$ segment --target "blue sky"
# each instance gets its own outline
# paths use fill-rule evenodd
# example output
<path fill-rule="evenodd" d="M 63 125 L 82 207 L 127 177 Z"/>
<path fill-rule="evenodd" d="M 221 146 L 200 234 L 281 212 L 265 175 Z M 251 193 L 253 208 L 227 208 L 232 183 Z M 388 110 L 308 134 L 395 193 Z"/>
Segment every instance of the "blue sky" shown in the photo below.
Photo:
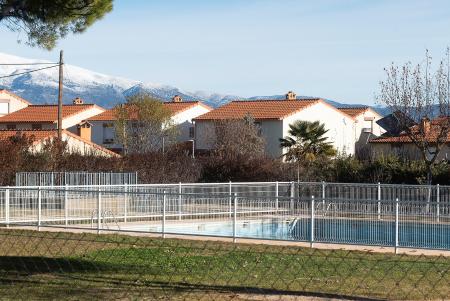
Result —
<path fill-rule="evenodd" d="M 299 95 L 319 96 L 348 103 L 374 103 L 374 94 L 378 91 L 378 82 L 384 77 L 383 68 L 393 62 L 403 63 L 407 61 L 420 62 L 424 56 L 425 49 L 429 49 L 436 60 L 444 54 L 445 49 L 450 43 L 450 1 L 355 1 L 235 0 L 115 0 L 114 11 L 81 35 L 71 35 L 59 43 L 57 49 L 64 49 L 66 62 L 96 71 L 143 81 L 169 84 L 188 91 L 204 90 L 244 96 L 281 94 L 293 89 Z M 18 35 L 0 28 L 1 52 L 27 57 L 55 60 L 58 56 L 58 50 L 50 52 L 15 43 Z"/>

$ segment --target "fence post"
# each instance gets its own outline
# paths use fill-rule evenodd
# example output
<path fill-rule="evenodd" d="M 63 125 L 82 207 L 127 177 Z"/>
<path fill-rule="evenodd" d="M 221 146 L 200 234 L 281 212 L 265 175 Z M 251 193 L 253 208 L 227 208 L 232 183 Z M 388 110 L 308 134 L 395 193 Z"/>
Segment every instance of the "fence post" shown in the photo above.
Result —
<path fill-rule="evenodd" d="M 129 188 L 127 183 L 125 183 L 125 188 L 124 186 L 125 190 L 124 203 L 124 223 L 128 222 L 127 221 L 128 207 L 128 192 Z"/>
<path fill-rule="evenodd" d="M 232 215 L 232 183 L 233 182 L 229 181 L 229 215 L 230 219 Z"/>
<path fill-rule="evenodd" d="M 314 246 L 314 239 L 315 215 L 315 203 L 314 196 L 312 196 L 311 199 L 311 210 L 310 215 L 311 213 L 310 220 L 310 247 L 313 248 Z"/>
<path fill-rule="evenodd" d="M 66 182 L 64 189 L 64 213 L 65 225 L 67 228 L 68 224 L 68 185 Z"/>
<path fill-rule="evenodd" d="M 294 209 L 294 205 L 295 189 L 294 183 L 292 180 L 290 183 L 290 194 L 291 202 L 290 201 L 291 208 L 289 209 L 293 210 Z"/>
<path fill-rule="evenodd" d="M 436 186 L 436 212 L 437 222 L 441 221 L 440 220 L 440 203 L 439 205 L 440 201 L 440 186 L 438 183 Z"/>
<path fill-rule="evenodd" d="M 6 227 L 9 227 L 10 214 L 9 210 L 10 204 L 10 191 L 8 187 L 9 187 L 8 185 L 5 191 L 5 217 Z"/>
<path fill-rule="evenodd" d="M 41 222 L 42 206 L 42 195 L 41 188 L 39 185 L 38 190 L 38 217 L 37 226 L 37 230 L 40 231 Z"/>
<path fill-rule="evenodd" d="M 394 249 L 396 255 L 398 253 L 399 239 L 399 200 L 400 199 L 396 198 L 395 205 L 395 234 Z"/>
<path fill-rule="evenodd" d="M 178 194 L 179 192 L 178 203 L 179 219 L 180 220 L 182 220 L 182 184 L 183 183 L 179 182 L 179 189 Z"/>
<path fill-rule="evenodd" d="M 237 195 L 238 194 L 234 193 L 234 200 L 233 217 L 233 243 L 236 243 L 237 237 L 237 204 L 238 200 L 237 199 Z"/>
<path fill-rule="evenodd" d="M 101 204 L 101 187 L 98 188 L 97 201 L 97 234 L 99 234 L 101 230 L 101 209 L 102 211 Z"/>
<path fill-rule="evenodd" d="M 322 210 L 325 211 L 325 202 L 326 192 L 325 188 L 326 190 L 326 185 L 325 181 L 322 181 Z"/>
<path fill-rule="evenodd" d="M 377 206 L 378 220 L 382 219 L 381 218 L 381 185 L 379 181 L 377 184 L 377 201 L 378 199 Z"/>
<path fill-rule="evenodd" d="M 279 207 L 279 185 L 278 181 L 276 181 L 275 192 L 275 210 L 278 211 Z"/>
<path fill-rule="evenodd" d="M 165 232 L 166 216 L 166 192 L 164 189 L 163 193 L 162 208 L 163 206 L 162 215 L 162 237 L 164 240 L 165 236 Z"/>

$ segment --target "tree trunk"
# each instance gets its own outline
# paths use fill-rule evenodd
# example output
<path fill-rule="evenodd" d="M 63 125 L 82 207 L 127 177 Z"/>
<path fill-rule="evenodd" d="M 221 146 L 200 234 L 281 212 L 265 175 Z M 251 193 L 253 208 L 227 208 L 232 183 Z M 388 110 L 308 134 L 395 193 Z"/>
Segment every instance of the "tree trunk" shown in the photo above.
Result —
<path fill-rule="evenodd" d="M 433 177 L 432 170 L 432 163 L 430 162 L 428 162 L 426 163 L 427 167 L 427 184 L 430 185 L 432 184 L 432 175 Z"/>

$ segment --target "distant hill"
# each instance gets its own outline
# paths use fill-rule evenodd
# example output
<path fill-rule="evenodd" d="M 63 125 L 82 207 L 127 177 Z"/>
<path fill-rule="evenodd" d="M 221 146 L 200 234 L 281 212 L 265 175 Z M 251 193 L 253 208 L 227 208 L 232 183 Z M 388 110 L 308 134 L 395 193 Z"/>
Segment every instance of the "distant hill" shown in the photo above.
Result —
<path fill-rule="evenodd" d="M 232 100 L 241 99 L 282 99 L 285 95 L 257 96 L 246 98 L 235 95 L 229 95 L 203 91 L 188 92 L 169 85 L 150 83 L 102 74 L 72 65 L 64 64 L 64 85 L 63 102 L 70 103 L 75 97 L 82 97 L 86 102 L 95 103 L 106 108 L 110 108 L 119 103 L 124 103 L 127 96 L 143 92 L 166 101 L 171 99 L 175 95 L 179 95 L 185 100 L 199 100 L 213 107 L 218 107 Z M 0 88 L 7 89 L 32 102 L 38 104 L 55 103 L 58 95 L 58 68 L 53 68 L 31 73 L 0 79 Z M 48 63 L 48 61 L 24 58 L 0 53 L 0 63 Z M 34 66 L 16 66 L 0 66 L 0 76 L 19 73 L 38 68 Z M 353 107 L 362 105 L 350 105 L 330 100 L 326 100 L 332 105 L 338 107 Z M 379 107 L 373 107 L 383 115 L 387 112 L 385 108 Z M 306 98 L 313 98 L 309 96 L 300 96 Z"/>

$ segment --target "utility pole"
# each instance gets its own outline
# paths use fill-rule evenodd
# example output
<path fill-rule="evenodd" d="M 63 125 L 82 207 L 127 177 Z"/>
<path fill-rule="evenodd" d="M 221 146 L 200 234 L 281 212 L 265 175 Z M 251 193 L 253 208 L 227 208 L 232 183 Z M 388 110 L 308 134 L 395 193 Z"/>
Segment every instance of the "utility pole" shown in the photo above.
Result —
<path fill-rule="evenodd" d="M 58 101 L 58 122 L 57 120 L 58 128 L 58 137 L 59 141 L 62 141 L 62 111 L 63 103 L 62 105 L 63 87 L 63 50 L 60 51 L 59 70 L 59 80 Z"/>

